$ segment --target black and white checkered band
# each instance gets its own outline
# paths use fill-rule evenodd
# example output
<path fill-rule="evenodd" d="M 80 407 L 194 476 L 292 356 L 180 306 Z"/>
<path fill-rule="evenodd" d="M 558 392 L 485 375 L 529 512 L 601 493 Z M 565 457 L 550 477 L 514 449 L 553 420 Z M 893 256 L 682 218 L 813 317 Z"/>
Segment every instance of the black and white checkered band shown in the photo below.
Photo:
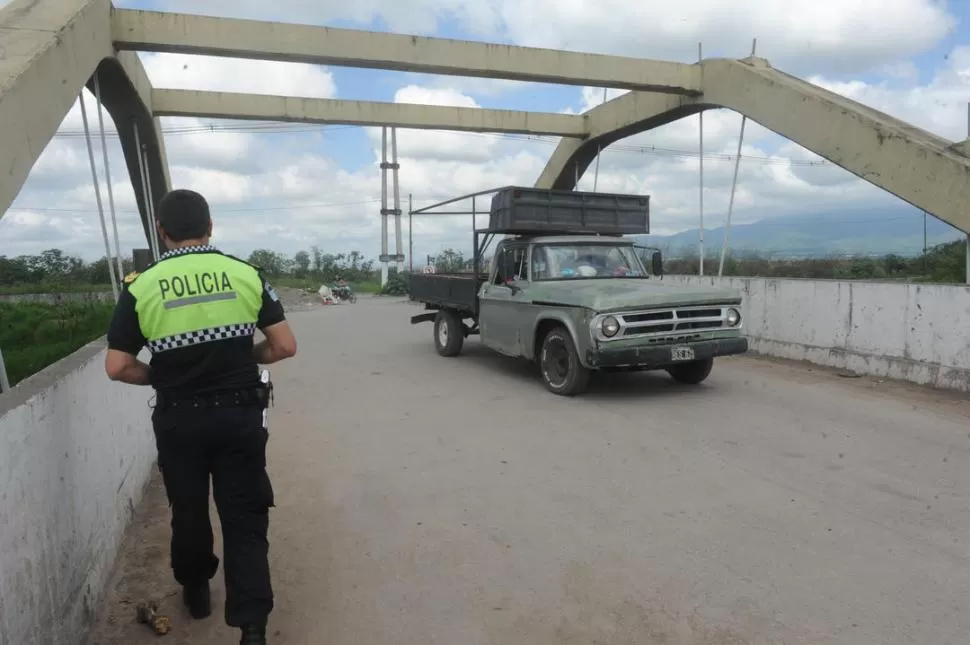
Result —
<path fill-rule="evenodd" d="M 255 335 L 256 324 L 250 323 L 246 324 L 236 324 L 182 333 L 148 342 L 148 347 L 152 353 L 156 353 L 210 342 Z"/>
<path fill-rule="evenodd" d="M 211 245 L 198 245 L 196 246 L 191 246 L 178 248 L 170 250 L 161 255 L 159 259 L 162 260 L 172 257 L 193 253 L 212 252 L 218 252 L 217 248 Z"/>

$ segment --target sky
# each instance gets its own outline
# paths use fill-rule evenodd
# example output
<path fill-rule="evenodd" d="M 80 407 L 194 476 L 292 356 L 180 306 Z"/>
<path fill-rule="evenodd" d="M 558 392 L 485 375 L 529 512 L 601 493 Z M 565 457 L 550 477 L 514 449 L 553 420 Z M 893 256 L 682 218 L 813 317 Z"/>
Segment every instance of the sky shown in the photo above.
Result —
<path fill-rule="evenodd" d="M 705 56 L 746 57 L 757 38 L 757 54 L 784 70 L 954 141 L 967 139 L 967 102 L 970 98 L 970 2 L 963 0 L 821 0 L 800 4 L 766 0 L 682 0 L 672 3 L 607 0 L 304 0 L 270 3 L 260 0 L 116 0 L 116 6 L 365 29 L 693 62 L 700 42 Z M 257 247 L 291 254 L 315 245 L 332 254 L 356 250 L 373 259 L 380 253 L 381 129 L 165 117 L 162 121 L 173 187 L 197 189 L 211 201 L 215 245 L 244 257 Z M 140 54 L 154 87 L 578 113 L 602 103 L 603 89 L 168 54 Z M 744 134 L 733 221 L 739 223 L 820 212 L 858 212 L 875 223 L 885 211 L 922 213 L 795 144 L 749 121 Z M 55 247 L 92 261 L 105 253 L 79 104 L 75 104 L 0 223 L 0 255 L 17 256 Z M 397 136 L 404 253 L 408 250 L 408 195 L 416 208 L 471 192 L 507 185 L 533 185 L 555 147 L 556 139 L 506 135 L 399 130 Z M 601 153 L 597 190 L 651 195 L 652 233 L 667 234 L 698 227 L 699 121 L 695 116 L 625 139 Z M 704 114 L 704 217 L 707 228 L 723 225 L 727 213 L 741 116 L 726 109 Z M 123 250 L 146 246 L 116 133 L 105 111 L 112 189 Z M 414 216 L 413 240 L 416 259 L 449 248 L 471 252 L 470 216 Z M 105 210 L 107 195 L 94 97 L 84 91 Z M 580 181 L 580 190 L 593 189 L 594 165 Z"/>

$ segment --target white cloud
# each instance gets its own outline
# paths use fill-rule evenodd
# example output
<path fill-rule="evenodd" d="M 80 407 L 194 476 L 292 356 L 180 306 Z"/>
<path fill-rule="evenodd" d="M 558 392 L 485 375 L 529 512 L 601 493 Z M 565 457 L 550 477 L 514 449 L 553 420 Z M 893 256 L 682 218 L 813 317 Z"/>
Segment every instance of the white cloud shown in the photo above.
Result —
<path fill-rule="evenodd" d="M 281 63 L 269 61 L 237 59 L 179 54 L 149 54 L 140 54 L 153 86 L 159 88 L 198 90 L 327 98 L 336 97 L 336 87 L 331 73 L 321 66 L 299 63 Z"/>
<path fill-rule="evenodd" d="M 638 3 L 526 0 L 450 0 L 446 3 L 396 3 L 368 0 L 351 5 L 298 0 L 287 6 L 287 20 L 317 22 L 339 18 L 367 21 L 378 14 L 395 30 L 430 31 L 441 17 L 478 16 L 475 33 L 539 45 L 688 59 L 700 38 L 707 52 L 746 50 L 751 35 L 759 36 L 759 51 L 781 68 L 807 69 L 812 81 L 952 139 L 964 139 L 966 97 L 970 95 L 970 47 L 957 48 L 930 82 L 917 86 L 910 55 L 935 43 L 951 26 L 938 2 L 901 0 L 875 8 L 867 1 L 818 2 L 802 8 L 767 1 L 707 3 L 703 12 L 695 0 L 684 0 L 674 9 Z M 342 141 L 315 134 L 320 128 L 296 126 L 279 127 L 299 134 L 268 134 L 254 126 L 193 119 L 164 119 L 170 171 L 176 185 L 201 190 L 214 206 L 216 242 L 239 254 L 261 246 L 291 253 L 315 244 L 332 251 L 357 249 L 374 258 L 380 250 L 380 128 L 365 129 L 368 163 L 341 169 Z M 93 259 L 104 252 L 77 105 L 35 167 L 16 205 L 0 223 L 0 254 L 13 255 L 58 246 Z M 406 210 L 408 192 L 419 206 L 494 186 L 534 183 L 556 142 L 523 137 L 399 130 L 400 198 Z M 735 222 L 864 204 L 874 209 L 895 199 L 751 122 L 747 123 L 735 207 Z M 696 225 L 698 194 L 698 120 L 695 116 L 625 140 L 602 153 L 597 189 L 651 194 L 655 233 L 673 232 Z M 318 66 L 148 54 L 143 59 L 156 86 L 326 97 L 338 95 L 332 74 Z M 723 110 L 705 114 L 705 205 L 707 226 L 717 226 L 726 216 L 740 116 Z M 394 101 L 475 108 L 518 83 L 430 77 L 420 86 L 408 74 L 395 94 Z M 416 257 L 451 245 L 470 251 L 470 218 L 428 215 L 414 218 Z M 128 179 L 116 137 L 110 138 L 110 161 L 124 247 L 144 246 Z M 191 11 L 266 18 L 270 5 L 252 0 L 231 3 L 192 0 Z M 836 60 L 855 61 L 856 69 L 877 69 L 886 82 L 868 83 L 834 73 Z M 602 88 L 581 88 L 572 103 L 582 111 L 602 102 Z M 582 180 L 581 189 L 592 188 L 593 166 Z M 89 120 L 96 135 L 96 116 L 89 96 Z M 487 210 L 487 198 L 478 200 L 478 210 Z M 100 167 L 101 151 L 95 138 L 95 155 Z"/>
<path fill-rule="evenodd" d="M 400 130 L 397 134 L 398 155 L 401 162 L 405 160 L 433 159 L 440 162 L 453 162 L 484 163 L 493 157 L 495 140 L 484 138 L 476 145 L 469 145 L 469 137 L 465 134 L 454 132 L 415 130 Z M 473 108 L 480 107 L 474 99 L 453 88 L 427 88 L 409 85 L 400 89 L 395 93 L 394 102 L 400 103 Z M 374 147 L 376 155 L 380 156 L 382 148 L 382 127 L 367 128 L 368 136 Z M 388 130 L 388 160 L 391 156 L 391 134 Z"/>
<path fill-rule="evenodd" d="M 820 0 L 810 3 L 785 3 L 774 0 L 682 0 L 675 5 L 617 0 L 525 0 L 498 0 L 496 5 L 509 36 L 515 42 L 537 46 L 563 48 L 650 57 L 673 57 L 684 60 L 696 59 L 696 43 L 703 42 L 705 54 L 741 57 L 749 53 L 752 38 L 758 38 L 758 53 L 790 68 L 792 60 L 857 70 L 906 57 L 930 47 L 955 27 L 955 20 L 947 14 L 944 4 L 930 0 Z"/>

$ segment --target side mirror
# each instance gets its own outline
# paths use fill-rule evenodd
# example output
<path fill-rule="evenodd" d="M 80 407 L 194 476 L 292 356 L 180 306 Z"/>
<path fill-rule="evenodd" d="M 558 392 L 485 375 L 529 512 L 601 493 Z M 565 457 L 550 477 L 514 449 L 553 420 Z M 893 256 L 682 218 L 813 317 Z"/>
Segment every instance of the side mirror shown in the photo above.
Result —
<path fill-rule="evenodd" d="M 657 276 L 663 276 L 663 262 L 662 255 L 660 251 L 655 251 L 652 255 L 651 259 L 652 263 L 652 273 Z"/>

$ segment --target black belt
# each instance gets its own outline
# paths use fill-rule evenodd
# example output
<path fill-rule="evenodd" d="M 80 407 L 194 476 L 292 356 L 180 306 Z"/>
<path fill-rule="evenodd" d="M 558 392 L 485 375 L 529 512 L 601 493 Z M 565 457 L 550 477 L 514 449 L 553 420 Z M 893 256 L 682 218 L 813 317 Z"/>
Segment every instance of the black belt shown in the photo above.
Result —
<path fill-rule="evenodd" d="M 268 408 L 270 403 L 272 387 L 257 387 L 226 391 L 193 394 L 183 393 L 176 394 L 157 392 L 155 406 L 156 410 L 177 409 L 191 409 L 221 407 L 241 407 L 251 405 L 258 405 L 262 408 Z"/>

